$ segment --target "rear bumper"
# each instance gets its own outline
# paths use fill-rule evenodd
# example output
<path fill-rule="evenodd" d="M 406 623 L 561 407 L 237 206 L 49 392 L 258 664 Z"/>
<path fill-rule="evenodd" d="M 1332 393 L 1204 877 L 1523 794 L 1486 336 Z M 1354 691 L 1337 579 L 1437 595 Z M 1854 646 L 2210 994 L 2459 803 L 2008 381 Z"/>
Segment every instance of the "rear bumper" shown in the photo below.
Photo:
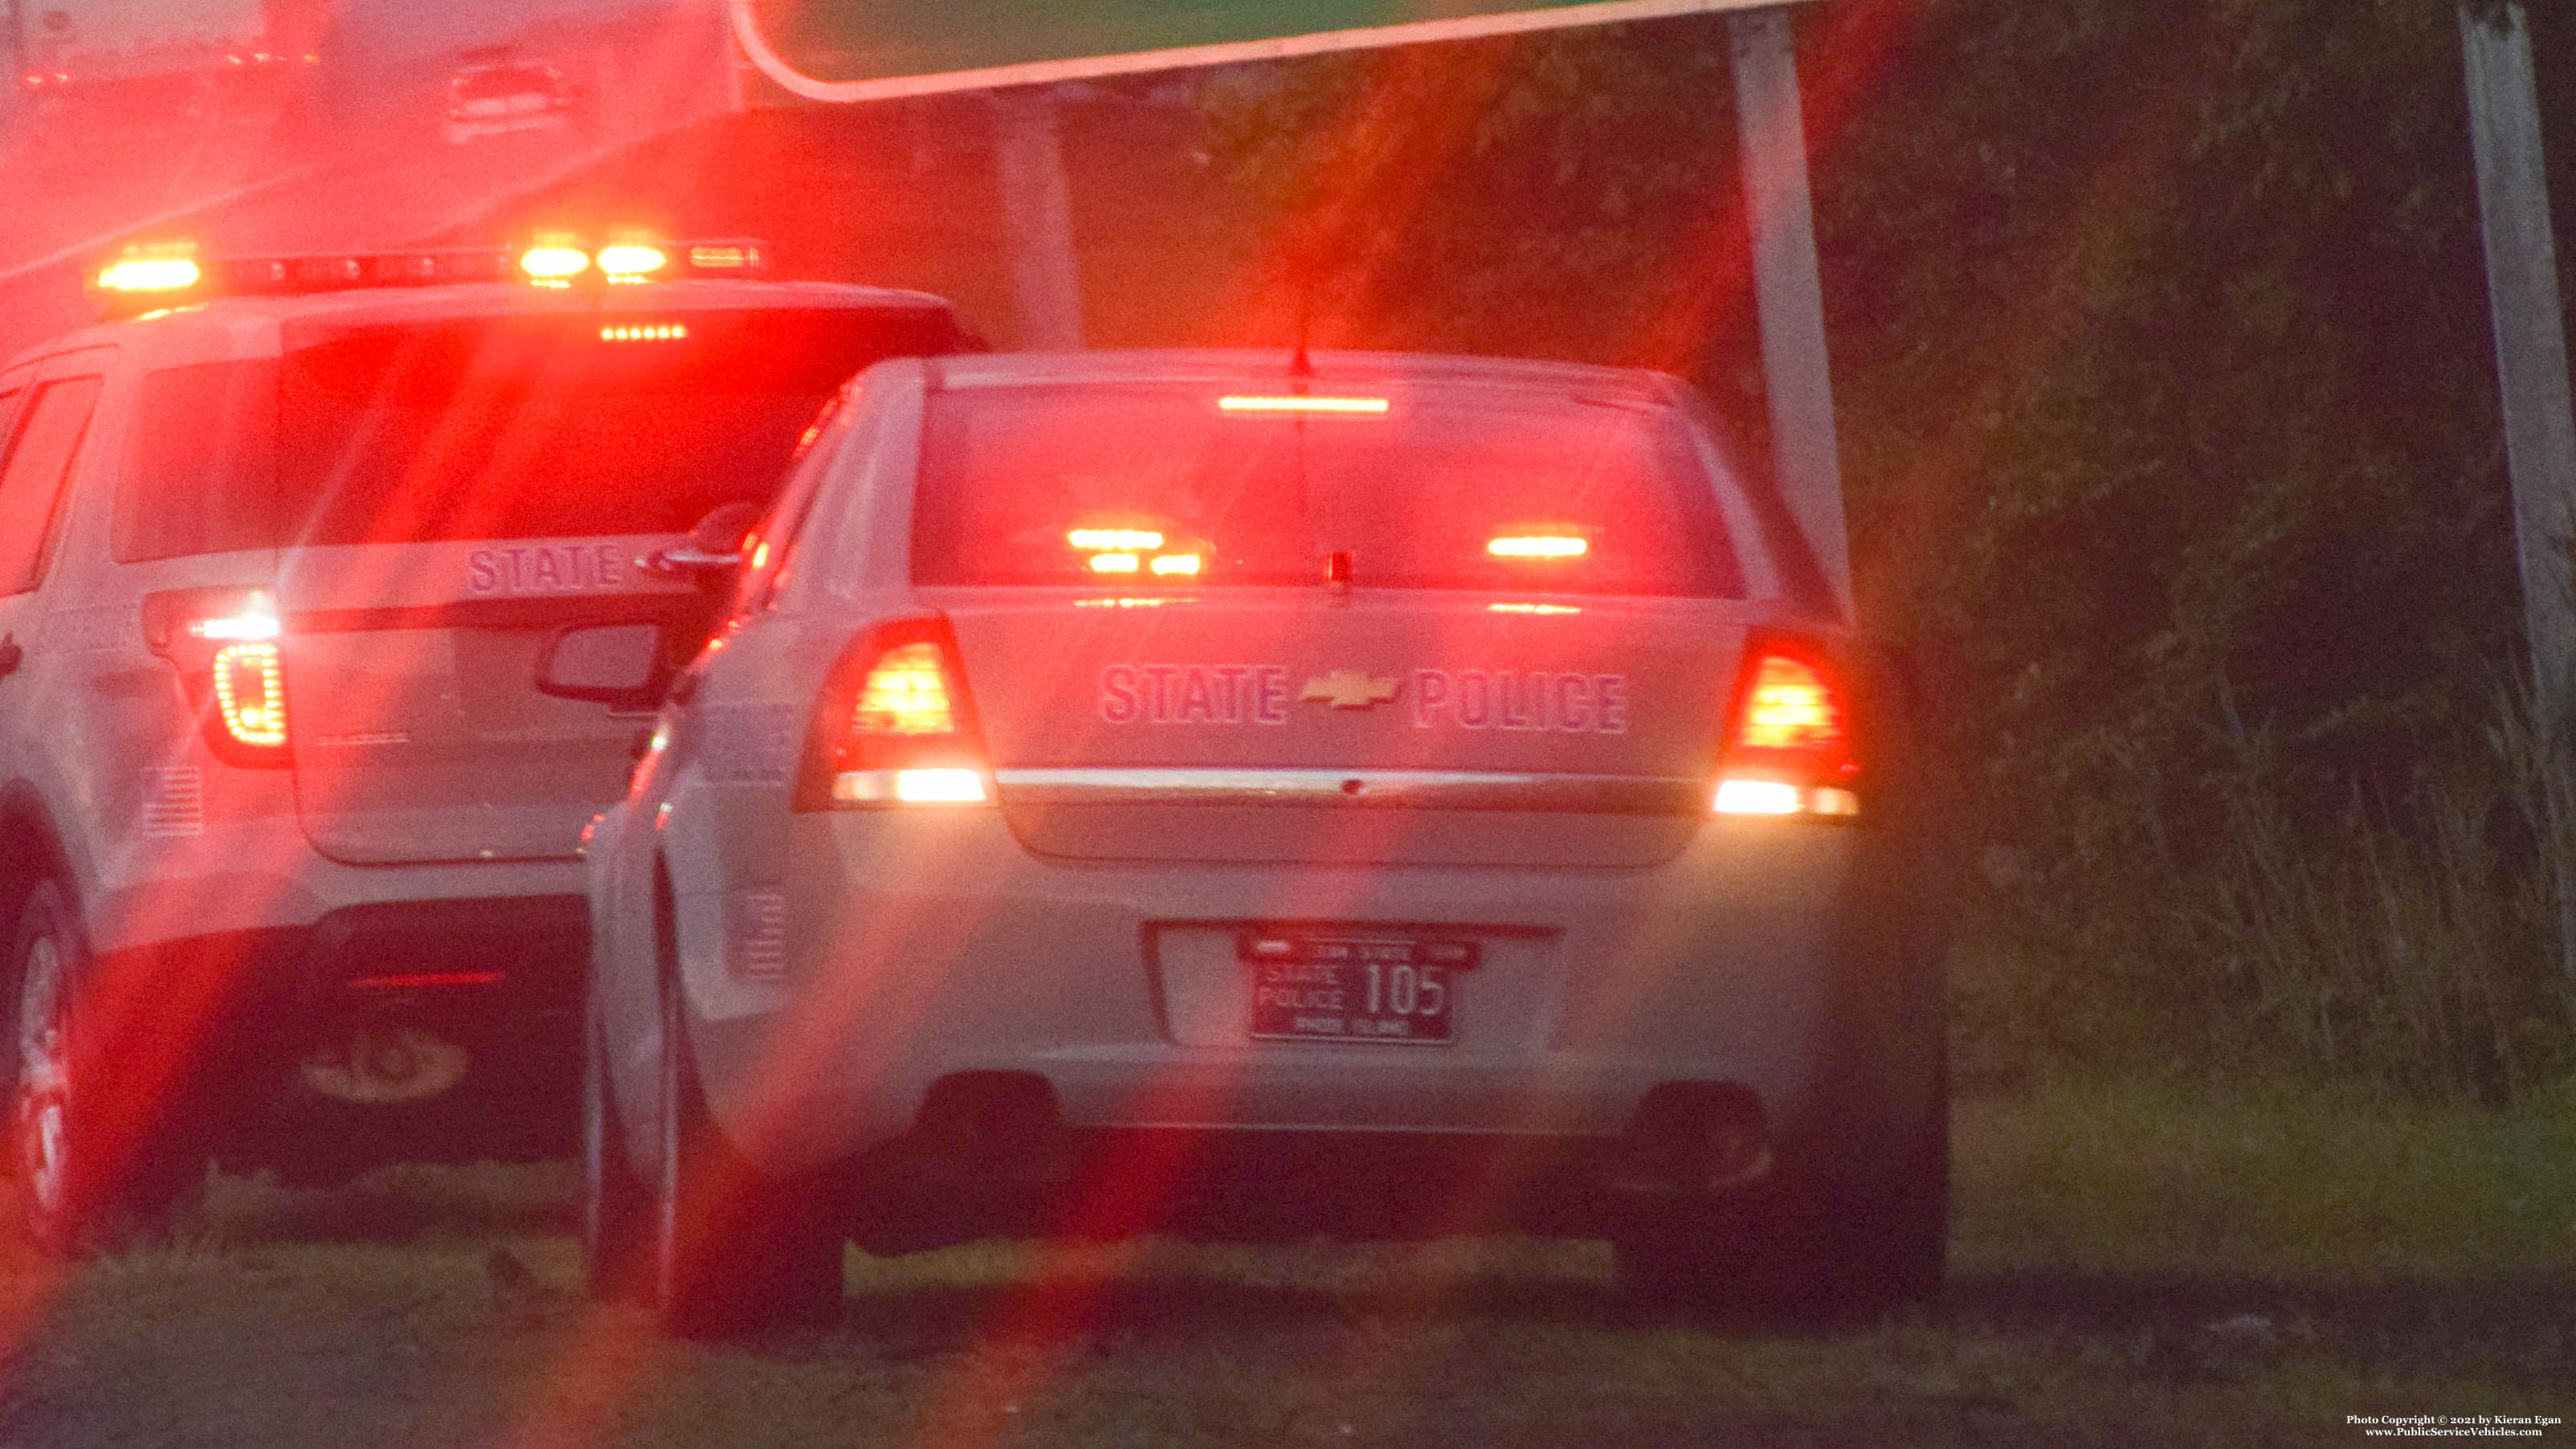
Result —
<path fill-rule="evenodd" d="M 218 1152 L 229 1160 L 330 1174 L 395 1160 L 529 1159 L 562 1154 L 577 1140 L 578 1018 L 588 939 L 586 904 L 580 896 L 557 895 L 375 903 L 332 910 L 310 925 L 209 932 L 99 953 L 100 974 L 164 1004 L 158 1038 L 189 1065 L 171 1080 L 212 1104 Z M 359 1103 L 317 1091 L 305 1064 L 330 1053 L 395 1041 L 413 1031 L 466 1052 L 462 1079 L 434 1095 Z"/>
<path fill-rule="evenodd" d="M 735 929 L 762 914 L 728 898 L 682 896 L 680 942 L 695 1048 L 716 1118 L 756 1160 L 785 1171 L 875 1152 L 907 1131 L 938 1083 L 962 1073 L 1017 1074 L 1043 1081 L 1068 1131 L 1240 1142 L 1408 1137 L 1541 1145 L 1541 1157 L 1577 1161 L 1625 1138 L 1658 1087 L 1741 1088 L 1758 1104 L 1767 1134 L 1801 1154 L 1863 1159 L 1929 1111 L 1941 1030 L 1940 988 L 1914 862 L 1892 832 L 1784 822 L 1710 822 L 1669 862 L 1626 869 L 1380 868 L 1048 862 L 1021 848 L 992 812 L 851 812 L 798 817 L 780 895 L 789 947 L 783 984 L 751 979 Z M 1440 930 L 1486 941 L 1484 961 L 1460 977 L 1454 1043 L 1442 1046 L 1258 1042 L 1191 1009 L 1184 997 L 1228 988 L 1205 943 L 1244 921 L 1294 921 L 1369 931 Z M 1171 941 L 1198 932 L 1199 959 L 1176 964 Z"/>

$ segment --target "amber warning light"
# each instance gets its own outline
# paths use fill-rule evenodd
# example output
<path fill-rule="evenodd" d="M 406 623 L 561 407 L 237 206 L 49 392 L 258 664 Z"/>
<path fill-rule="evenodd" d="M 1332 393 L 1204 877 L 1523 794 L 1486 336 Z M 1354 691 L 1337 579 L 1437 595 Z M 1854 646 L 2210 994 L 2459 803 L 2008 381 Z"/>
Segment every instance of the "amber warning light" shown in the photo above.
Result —
<path fill-rule="evenodd" d="M 102 267 L 93 282 L 101 292 L 137 294 L 181 292 L 196 286 L 201 278 L 201 269 L 193 256 L 167 255 L 163 256 L 132 256 L 121 258 Z"/>

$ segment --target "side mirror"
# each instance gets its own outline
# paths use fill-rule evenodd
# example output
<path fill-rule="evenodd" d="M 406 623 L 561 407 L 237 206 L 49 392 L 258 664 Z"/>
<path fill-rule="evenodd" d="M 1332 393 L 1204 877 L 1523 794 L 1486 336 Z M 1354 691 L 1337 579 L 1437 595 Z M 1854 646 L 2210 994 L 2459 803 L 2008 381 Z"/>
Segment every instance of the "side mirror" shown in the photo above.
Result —
<path fill-rule="evenodd" d="M 762 517 L 762 507 L 742 500 L 719 505 L 699 520 L 686 542 L 654 551 L 642 560 L 649 569 L 666 574 L 706 574 L 731 569 L 740 563 L 745 540 Z"/>
<path fill-rule="evenodd" d="M 571 627 L 558 632 L 549 639 L 538 657 L 535 684 L 539 692 L 560 697 L 597 701 L 624 708 L 648 708 L 657 703 L 666 681 L 662 663 L 660 626 L 648 622 Z"/>

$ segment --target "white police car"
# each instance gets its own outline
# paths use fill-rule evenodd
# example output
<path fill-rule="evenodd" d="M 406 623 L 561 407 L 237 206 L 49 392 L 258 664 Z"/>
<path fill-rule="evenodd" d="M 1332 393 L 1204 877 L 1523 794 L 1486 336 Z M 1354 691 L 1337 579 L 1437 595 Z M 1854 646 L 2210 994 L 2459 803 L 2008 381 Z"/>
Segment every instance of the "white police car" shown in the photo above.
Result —
<path fill-rule="evenodd" d="M 1938 1285 L 1946 1223 L 1947 1123 L 1940 962 L 1904 749 L 1908 703 L 1881 657 L 1845 627 L 1780 499 L 1727 462 L 1703 404 L 1667 376 L 1577 366 L 1380 354 L 1147 353 L 947 358 L 877 366 L 794 475 L 746 559 L 728 619 L 678 681 L 625 801 L 595 826 L 585 1228 L 595 1287 L 646 1293 L 674 1326 L 722 1330 L 836 1303 L 844 1238 L 884 1253 L 985 1234 L 1420 1235 L 1502 1226 L 1613 1238 L 1630 1285 L 1690 1302 L 1883 1301 Z M 606 631 L 566 646 L 605 660 Z"/>
<path fill-rule="evenodd" d="M 851 374 L 886 356 L 962 345 L 950 308 L 920 294 L 759 279 L 754 242 L 215 260 L 179 248 L 123 256 L 94 279 L 118 318 L 0 366 L 0 939 L 10 943 L 0 1001 L 14 1022 L 13 1143 L 38 1237 L 67 1245 L 104 1216 L 155 1213 L 202 1173 L 207 1152 L 317 1176 L 407 1155 L 526 1157 L 570 1147 L 574 1080 L 570 1034 L 587 936 L 577 835 L 626 778 L 632 741 L 659 696 L 534 687 L 549 642 L 572 626 L 628 623 L 688 659 L 711 607 L 672 545 L 720 505 L 756 517 L 805 432 Z"/>

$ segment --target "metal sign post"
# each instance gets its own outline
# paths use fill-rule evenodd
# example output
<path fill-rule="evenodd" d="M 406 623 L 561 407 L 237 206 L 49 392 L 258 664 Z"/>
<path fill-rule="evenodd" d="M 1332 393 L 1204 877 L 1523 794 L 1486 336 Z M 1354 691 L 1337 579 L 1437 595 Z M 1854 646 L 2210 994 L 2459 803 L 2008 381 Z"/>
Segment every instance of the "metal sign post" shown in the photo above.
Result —
<path fill-rule="evenodd" d="M 2459 10 L 2510 481 L 2515 507 L 2517 547 L 2543 748 L 2561 752 L 2576 733 L 2576 577 L 2571 577 L 2571 549 L 2576 549 L 2576 426 L 2547 195 L 2533 58 L 2523 5 L 2511 2 L 2476 14 L 2465 0 Z M 2576 861 L 2554 849 L 2562 969 L 2576 977 Z M 2568 804 L 2561 792 L 2551 791 L 2554 805 Z"/>
<path fill-rule="evenodd" d="M 2576 522 L 2576 417 L 2571 414 L 2569 369 L 2547 196 L 2533 58 L 2522 4 L 2507 4 L 2482 17 L 2464 3 L 2459 9 L 2503 415 L 2532 664 L 2544 714 L 2553 723 L 2568 724 L 2576 697 L 2576 579 L 2571 579 L 2568 547 Z"/>
<path fill-rule="evenodd" d="M 1774 8 L 1731 18 L 1742 175 L 1747 201 L 1755 290 L 1775 467 L 1785 497 L 1848 617 L 1853 605 L 1836 431 L 1802 116 L 1788 13 Z"/>

